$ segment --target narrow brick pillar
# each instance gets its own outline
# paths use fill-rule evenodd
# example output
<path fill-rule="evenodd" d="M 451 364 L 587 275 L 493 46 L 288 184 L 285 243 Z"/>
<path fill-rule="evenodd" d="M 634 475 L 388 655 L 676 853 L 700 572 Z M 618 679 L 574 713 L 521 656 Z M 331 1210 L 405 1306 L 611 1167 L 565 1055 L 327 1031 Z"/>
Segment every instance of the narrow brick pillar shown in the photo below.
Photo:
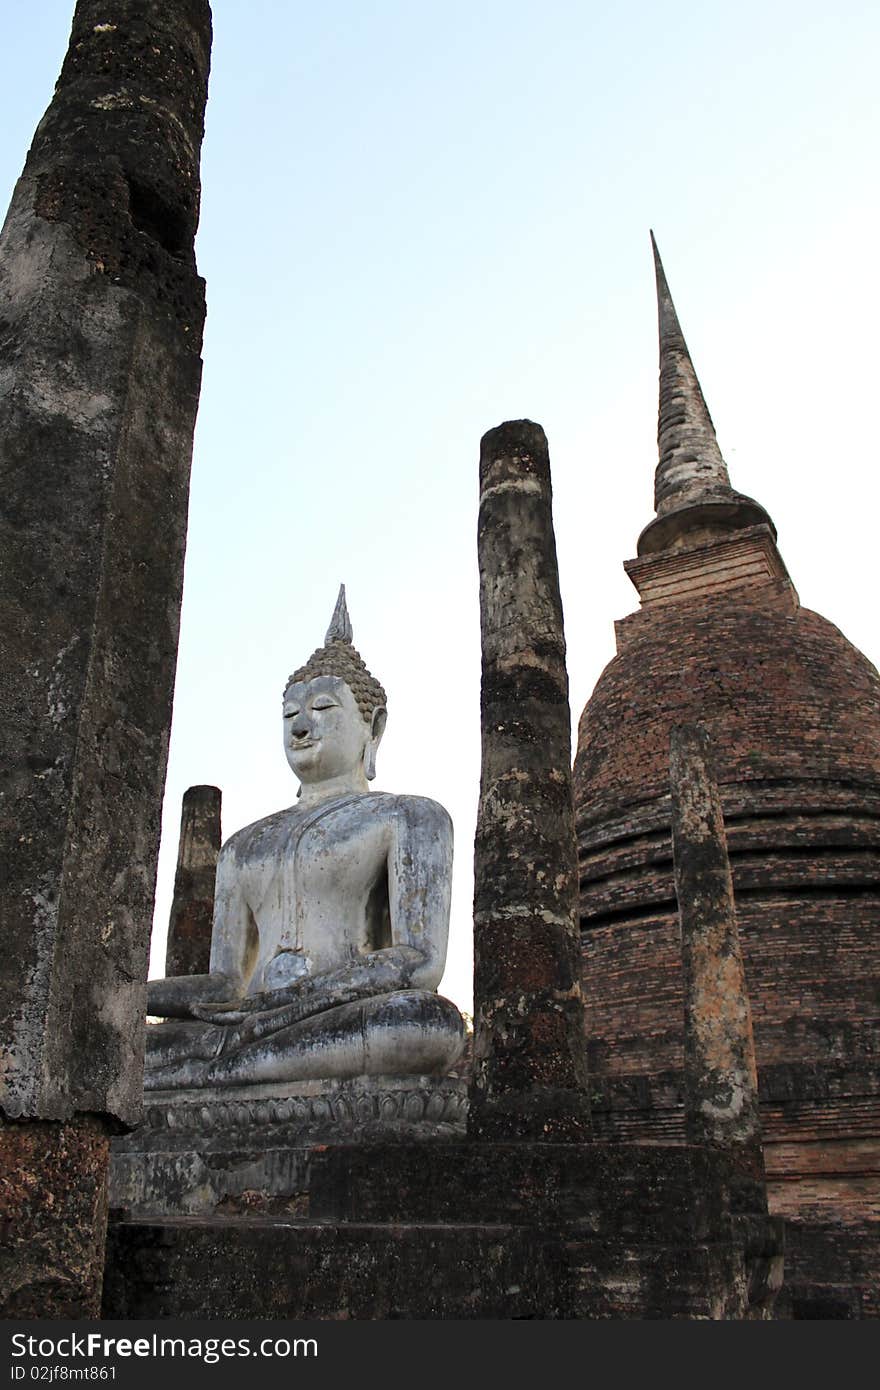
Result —
<path fill-rule="evenodd" d="M 670 742 L 673 858 L 681 929 L 684 1002 L 684 1084 L 686 1133 L 689 1141 L 727 1150 L 742 1171 L 757 1184 L 755 1201 L 766 1210 L 756 1064 L 750 1008 L 736 919 L 733 890 L 719 792 L 712 768 L 709 738 L 701 725 L 673 727 Z"/>
<path fill-rule="evenodd" d="M 0 856 L 8 875 L 0 905 L 0 1041 L 5 1058 L 0 1090 L 0 1202 L 14 1239 L 0 1256 L 0 1315 L 96 1317 L 102 1280 L 107 1153 L 110 1131 L 137 1122 L 141 1111 L 144 991 L 178 634 L 192 440 L 200 386 L 204 291 L 193 257 L 199 206 L 199 161 L 210 54 L 211 18 L 207 0 L 79 0 L 55 97 L 38 128 L 0 236 L 0 480 L 4 504 L 0 530 L 0 644 L 6 654 L 2 676 Z"/>
<path fill-rule="evenodd" d="M 482 772 L 475 849 L 474 954 L 474 1076 L 470 1097 L 469 1133 L 472 1138 L 501 1142 L 518 1139 L 576 1141 L 589 1137 L 583 1007 L 580 990 L 577 918 L 577 866 L 570 770 L 570 723 L 564 637 L 552 517 L 549 454 L 543 430 L 531 421 L 506 422 L 484 436 L 481 446 L 478 544 L 482 643 Z"/>
<path fill-rule="evenodd" d="M 207 973 L 209 969 L 216 871 L 221 841 L 221 790 L 208 784 L 189 787 L 183 795 L 178 856 L 166 951 L 166 976 L 175 976 Z"/>

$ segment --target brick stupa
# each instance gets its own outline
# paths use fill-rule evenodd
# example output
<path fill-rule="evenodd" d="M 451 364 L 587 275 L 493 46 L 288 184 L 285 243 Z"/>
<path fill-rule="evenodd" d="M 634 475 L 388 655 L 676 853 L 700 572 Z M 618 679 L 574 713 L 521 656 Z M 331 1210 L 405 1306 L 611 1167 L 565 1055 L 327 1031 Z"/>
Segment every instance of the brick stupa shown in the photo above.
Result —
<path fill-rule="evenodd" d="M 587 1034 L 597 1136 L 660 1141 L 683 1137 L 681 955 L 671 853 L 668 754 L 670 729 L 700 721 L 714 742 L 753 1017 L 771 1209 L 790 1218 L 786 1244 L 786 1311 L 797 1318 L 877 1316 L 879 1108 L 876 1073 L 876 992 L 880 892 L 880 680 L 874 667 L 830 622 L 802 607 L 778 550 L 774 525 L 759 503 L 733 491 L 655 247 L 660 343 L 659 463 L 655 482 L 656 515 L 640 536 L 637 557 L 624 566 L 641 597 L 641 609 L 617 624 L 617 654 L 602 675 L 581 717 L 574 779 L 581 885 L 580 902 Z"/>

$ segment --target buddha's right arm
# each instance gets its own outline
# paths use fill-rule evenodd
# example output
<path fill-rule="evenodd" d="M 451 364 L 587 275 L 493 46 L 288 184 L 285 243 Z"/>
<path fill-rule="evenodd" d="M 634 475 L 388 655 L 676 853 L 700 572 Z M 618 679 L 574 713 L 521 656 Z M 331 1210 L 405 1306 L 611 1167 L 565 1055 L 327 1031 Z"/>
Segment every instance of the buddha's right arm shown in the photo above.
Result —
<path fill-rule="evenodd" d="M 188 975 L 151 980 L 147 982 L 147 1014 L 154 1017 L 177 1018 L 194 1018 L 193 1007 L 206 1003 L 219 1003 L 231 1001 L 240 993 L 240 987 L 227 975 L 213 972 L 205 975 Z"/>

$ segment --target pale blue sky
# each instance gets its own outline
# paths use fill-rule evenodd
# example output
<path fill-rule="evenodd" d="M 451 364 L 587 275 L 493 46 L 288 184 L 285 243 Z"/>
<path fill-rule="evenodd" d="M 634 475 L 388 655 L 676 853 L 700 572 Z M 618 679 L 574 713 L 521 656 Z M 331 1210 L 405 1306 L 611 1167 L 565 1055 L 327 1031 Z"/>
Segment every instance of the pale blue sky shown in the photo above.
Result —
<path fill-rule="evenodd" d="M 158 901 L 159 925 L 167 921 L 181 794 L 191 782 L 216 782 L 224 791 L 224 833 L 293 800 L 295 788 L 280 749 L 280 694 L 287 674 L 321 642 L 340 579 L 347 584 L 357 647 L 389 691 L 390 721 L 376 786 L 434 796 L 452 811 L 458 841 L 448 992 L 469 1006 L 471 859 L 479 766 L 479 656 L 475 552 L 477 456 L 480 434 L 506 417 L 540 421 L 550 440 L 574 716 L 614 651 L 613 622 L 637 605 L 621 567 L 650 515 L 656 444 L 656 324 L 648 226 L 655 227 L 670 283 L 735 485 L 768 507 L 801 601 L 824 612 L 876 661 L 875 537 L 878 500 L 878 88 L 880 9 L 875 3 L 708 2 L 595 4 L 588 0 L 465 0 L 313 3 L 217 0 L 198 259 L 209 286 L 204 379 L 194 463 L 186 583 Z M 42 0 L 39 6 L 6 5 L 0 72 L 4 94 L 0 171 L 8 195 L 62 62 L 73 0 Z"/>

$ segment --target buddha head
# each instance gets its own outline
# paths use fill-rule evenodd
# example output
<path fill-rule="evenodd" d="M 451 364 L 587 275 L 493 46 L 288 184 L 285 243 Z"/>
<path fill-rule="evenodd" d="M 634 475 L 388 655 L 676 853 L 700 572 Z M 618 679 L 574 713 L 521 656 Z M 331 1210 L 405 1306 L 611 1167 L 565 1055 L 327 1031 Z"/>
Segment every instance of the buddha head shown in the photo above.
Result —
<path fill-rule="evenodd" d="M 352 643 L 352 630 L 342 584 L 324 645 L 313 653 L 307 663 L 289 676 L 283 699 L 284 749 L 290 768 L 305 787 L 349 777 L 353 787 L 364 785 L 375 776 L 375 756 L 387 719 L 385 691 L 369 671 Z"/>

